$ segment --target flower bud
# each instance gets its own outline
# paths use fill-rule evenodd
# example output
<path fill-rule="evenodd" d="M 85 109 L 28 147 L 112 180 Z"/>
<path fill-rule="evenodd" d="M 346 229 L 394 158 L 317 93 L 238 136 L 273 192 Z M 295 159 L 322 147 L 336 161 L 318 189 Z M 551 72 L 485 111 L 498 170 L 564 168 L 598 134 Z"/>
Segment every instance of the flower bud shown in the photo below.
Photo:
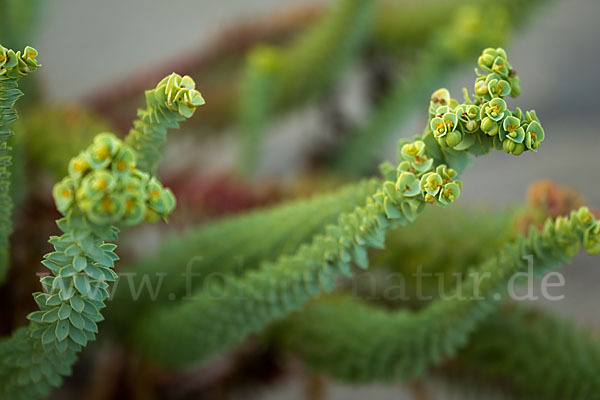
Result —
<path fill-rule="evenodd" d="M 522 143 L 516 143 L 514 149 L 512 150 L 512 154 L 516 156 L 517 156 L 523 153 L 525 149 L 525 145 Z"/>
<path fill-rule="evenodd" d="M 482 131 L 490 136 L 495 136 L 498 132 L 498 123 L 489 117 L 486 117 L 482 120 L 481 125 L 481 129 Z"/>
<path fill-rule="evenodd" d="M 469 120 L 465 125 L 466 130 L 469 132 L 474 132 L 479 127 L 479 123 L 477 121 Z"/>
<path fill-rule="evenodd" d="M 510 140 L 506 140 L 502 142 L 503 148 L 506 153 L 511 154 L 517 145 L 518 144 Z"/>
<path fill-rule="evenodd" d="M 488 87 L 484 80 L 479 80 L 475 82 L 475 84 L 474 89 L 476 94 L 479 96 L 483 96 L 487 94 L 488 92 Z"/>
<path fill-rule="evenodd" d="M 446 143 L 449 147 L 453 147 L 459 144 L 462 140 L 462 132 L 458 130 L 454 130 L 456 131 L 449 132 L 446 136 Z"/>

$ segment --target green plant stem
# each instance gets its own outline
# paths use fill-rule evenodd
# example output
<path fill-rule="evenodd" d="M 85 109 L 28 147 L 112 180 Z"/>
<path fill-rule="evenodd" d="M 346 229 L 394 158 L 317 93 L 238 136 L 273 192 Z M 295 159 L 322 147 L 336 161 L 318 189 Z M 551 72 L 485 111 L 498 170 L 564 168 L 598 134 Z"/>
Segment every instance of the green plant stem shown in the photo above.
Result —
<path fill-rule="evenodd" d="M 589 222 L 582 222 L 578 211 L 572 213 L 564 230 L 549 220 L 541 234 L 532 229 L 528 237 L 521 237 L 479 266 L 471 270 L 448 299 L 439 299 L 417 312 L 403 310 L 386 311 L 349 297 L 329 298 L 316 301 L 281 324 L 279 335 L 281 343 L 313 367 L 341 379 L 353 382 L 380 380 L 406 379 L 421 376 L 429 367 L 455 355 L 457 350 L 468 342 L 470 336 L 484 317 L 494 312 L 507 294 L 508 285 L 515 274 L 527 271 L 530 265 L 533 272 L 543 273 L 556 268 L 574 256 L 573 246 L 584 241 L 584 233 Z M 564 236 L 572 236 L 574 240 L 564 241 Z"/>
<path fill-rule="evenodd" d="M 122 267 L 123 273 L 108 311 L 109 315 L 108 322 L 124 332 L 128 330 L 131 322 L 131 315 L 136 315 L 148 308 L 171 304 L 170 295 L 179 299 L 192 296 L 194 292 L 204 287 L 207 281 L 219 279 L 223 276 L 241 276 L 252 270 L 257 269 L 262 262 L 275 260 L 284 255 L 290 255 L 302 244 L 309 242 L 310 238 L 336 220 L 340 214 L 347 212 L 364 203 L 365 198 L 375 193 L 380 184 L 379 180 L 371 179 L 343 187 L 331 193 L 323 193 L 310 198 L 291 201 L 266 210 L 260 210 L 241 216 L 233 217 L 165 239 L 156 253 L 138 260 L 132 265 Z M 142 283 L 148 276 L 156 291 L 156 296 L 151 296 Z M 136 299 L 132 299 L 132 289 L 137 290 L 143 288 Z"/>
<path fill-rule="evenodd" d="M 529 310 L 511 307 L 494 314 L 483 322 L 471 337 L 468 345 L 457 354 L 456 358 L 441 369 L 442 374 L 448 374 L 454 378 L 474 377 L 479 380 L 484 379 L 493 383 L 501 382 L 511 390 L 533 399 L 556 400 L 587 400 L 599 398 L 600 388 L 600 380 L 597 373 L 600 368 L 600 341 L 597 335 L 593 335 L 587 330 L 574 327 L 571 322 L 551 315 Z"/>

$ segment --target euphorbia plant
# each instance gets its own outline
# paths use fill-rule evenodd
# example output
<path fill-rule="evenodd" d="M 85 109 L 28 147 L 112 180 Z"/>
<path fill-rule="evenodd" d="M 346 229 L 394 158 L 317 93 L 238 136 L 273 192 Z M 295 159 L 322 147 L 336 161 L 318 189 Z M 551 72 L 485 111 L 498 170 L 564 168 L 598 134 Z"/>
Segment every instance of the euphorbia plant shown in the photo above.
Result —
<path fill-rule="evenodd" d="M 398 162 L 381 164 L 381 178 L 361 182 L 325 196 L 289 204 L 216 223 L 175 237 L 152 259 L 142 259 L 135 265 L 140 277 L 169 271 L 165 284 L 168 290 L 154 298 L 134 302 L 122 288 L 115 296 L 115 330 L 137 353 L 158 364 L 177 368 L 201 361 L 243 341 L 250 333 L 262 333 L 276 322 L 280 323 L 269 337 L 281 349 L 295 353 L 312 367 L 350 381 L 418 377 L 429 366 L 455 354 L 486 315 L 495 312 L 503 294 L 500 290 L 512 274 L 526 267 L 522 257 L 530 254 L 543 270 L 573 258 L 581 244 L 590 255 L 600 252 L 600 224 L 584 206 L 566 217 L 546 221 L 541 233 L 535 230 L 500 249 L 474 270 L 490 274 L 491 278 L 482 288 L 483 302 L 438 299 L 417 312 L 386 312 L 349 296 L 336 284 L 339 276 L 353 277 L 357 268 L 369 268 L 369 248 L 386 248 L 386 234 L 393 228 L 407 229 L 432 204 L 446 209 L 459 198 L 463 184 L 459 177 L 470 161 L 470 155 L 483 155 L 496 148 L 515 156 L 537 151 L 546 135 L 534 111 L 510 110 L 505 98 L 520 94 L 519 80 L 503 48 L 484 49 L 471 96 L 466 89 L 463 102 L 453 99 L 446 88 L 433 93 L 423 134 L 398 143 Z M 118 227 L 166 219 L 176 206 L 173 194 L 154 177 L 168 128 L 175 128 L 204 102 L 192 79 L 173 74 L 160 81 L 155 89 L 146 92 L 146 109 L 141 109 L 129 135 L 123 141 L 110 133 L 99 133 L 88 147 L 69 162 L 68 175 L 53 187 L 56 209 L 64 216 L 56 222 L 63 235 L 49 238 L 54 248 L 41 262 L 52 274 L 40 279 L 44 291 L 33 294 L 39 310 L 29 314 L 30 323 L 0 343 L 0 394 L 5 398 L 38 398 L 46 395 L 70 372 L 80 350 L 96 337 L 110 283 L 119 278 L 114 270 Z M 34 49 L 26 48 L 22 55 L 2 48 L 0 86 L 2 138 L 9 136 L 6 126 L 16 118 L 13 106 L 20 93 L 16 87 L 16 80 L 37 67 Z M 224 281 L 193 287 L 186 273 L 200 249 L 204 253 L 199 263 L 203 272 L 219 271 Z M 248 261 L 240 267 L 226 257 L 234 253 Z M 174 301 L 186 292 L 194 301 Z M 468 361 L 480 356 L 477 346 Z M 336 296 L 320 296 L 337 290 Z"/>

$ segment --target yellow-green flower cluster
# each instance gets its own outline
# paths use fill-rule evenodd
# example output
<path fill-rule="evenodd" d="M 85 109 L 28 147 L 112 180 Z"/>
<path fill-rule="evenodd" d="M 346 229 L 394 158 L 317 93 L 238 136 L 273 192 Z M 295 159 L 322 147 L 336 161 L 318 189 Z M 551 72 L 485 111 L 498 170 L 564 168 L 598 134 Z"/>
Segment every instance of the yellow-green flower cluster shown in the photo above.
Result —
<path fill-rule="evenodd" d="M 596 220 L 587 207 L 583 207 L 578 210 L 572 212 L 570 218 L 562 216 L 557 218 L 553 223 L 547 222 L 542 232 L 542 236 L 547 239 L 552 236 L 555 241 L 566 253 L 570 258 L 574 257 L 580 251 L 580 243 L 582 243 L 584 248 L 587 253 L 592 255 L 600 253 L 600 221 Z"/>
<path fill-rule="evenodd" d="M 504 98 L 509 95 L 515 98 L 520 92 L 519 79 L 508 60 L 504 50 L 488 48 L 484 50 L 478 61 L 479 66 L 486 74 L 478 73 L 474 86 L 474 96 L 472 100 L 465 89 L 465 102 L 461 104 L 451 97 L 447 89 L 439 89 L 432 96 L 429 109 L 429 127 L 440 146 L 457 150 L 468 150 L 476 154 L 486 153 L 492 147 L 503 150 L 510 154 L 519 155 L 527 150 L 536 152 L 544 137 L 544 131 L 537 118 L 535 111 L 522 112 L 518 107 L 513 111 L 509 110 Z"/>
<path fill-rule="evenodd" d="M 399 193 L 404 199 L 414 199 L 423 202 L 431 203 L 436 202 L 440 207 L 445 207 L 452 203 L 459 197 L 462 186 L 462 182 L 457 179 L 458 173 L 444 164 L 439 164 L 434 170 L 434 159 L 426 154 L 426 144 L 420 140 L 416 141 L 402 144 L 400 148 L 399 161 L 398 167 L 396 172 L 395 193 Z M 388 194 L 395 191 L 387 190 Z"/>
<path fill-rule="evenodd" d="M 7 49 L 0 45 L 0 76 L 17 77 L 24 76 L 40 67 L 36 59 L 38 52 L 33 48 L 28 46 L 24 49 L 22 55 L 20 51 L 16 52 L 10 49 Z"/>
<path fill-rule="evenodd" d="M 53 194 L 58 210 L 65 215 L 74 207 L 80 209 L 91 222 L 102 225 L 121 223 L 127 225 L 135 225 L 144 220 L 153 222 L 168 215 L 175 208 L 175 199 L 171 191 L 163 187 L 154 177 L 136 168 L 136 153 L 110 132 L 97 135 L 92 145 L 69 162 L 69 175 L 54 187 Z"/>

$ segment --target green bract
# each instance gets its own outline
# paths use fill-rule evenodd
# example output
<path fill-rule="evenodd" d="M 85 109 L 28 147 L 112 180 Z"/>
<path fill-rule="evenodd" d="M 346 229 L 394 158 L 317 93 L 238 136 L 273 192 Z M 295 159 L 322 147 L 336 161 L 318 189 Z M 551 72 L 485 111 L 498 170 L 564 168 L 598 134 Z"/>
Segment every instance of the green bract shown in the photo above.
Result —
<path fill-rule="evenodd" d="M 433 93 L 430 100 L 429 111 L 430 117 L 436 114 L 439 107 L 448 106 L 450 105 L 451 99 L 449 91 L 445 88 L 441 88 Z"/>
<path fill-rule="evenodd" d="M 459 105 L 455 110 L 457 116 L 461 124 L 463 133 L 471 133 L 476 132 L 480 125 L 479 123 L 480 117 L 480 110 L 478 106 L 472 105 Z"/>
<path fill-rule="evenodd" d="M 112 164 L 112 172 L 118 177 L 122 178 L 131 174 L 135 167 L 135 162 L 136 160 L 134 151 L 128 147 L 122 147 L 116 156 Z"/>
<path fill-rule="evenodd" d="M 518 118 L 511 116 L 509 116 L 504 119 L 502 127 L 503 129 L 501 137 L 504 141 L 504 137 L 505 138 L 512 141 L 516 143 L 522 143 L 525 138 L 525 133 L 524 129 L 520 126 L 520 122 Z"/>
<path fill-rule="evenodd" d="M 482 106 L 481 111 L 488 117 L 495 121 L 500 121 L 504 116 L 507 107 L 506 103 L 503 99 L 499 98 L 495 98 L 488 102 Z"/>
<path fill-rule="evenodd" d="M 416 196 L 420 193 L 419 182 L 417 178 L 413 173 L 407 172 L 402 172 L 399 176 L 396 185 L 397 189 L 403 197 L 412 197 Z"/>
<path fill-rule="evenodd" d="M 510 94 L 511 89 L 510 84 L 506 81 L 502 79 L 498 80 L 499 79 L 491 79 L 487 85 L 488 92 L 491 97 L 504 97 Z"/>
<path fill-rule="evenodd" d="M 53 195 L 58 210 L 62 213 L 66 212 L 70 208 L 73 203 L 75 199 L 75 186 L 73 180 L 69 178 L 65 178 L 59 183 L 54 186 L 53 191 Z"/>
<path fill-rule="evenodd" d="M 438 200 L 441 206 L 444 207 L 448 206 L 458 198 L 460 194 L 460 185 L 455 182 L 450 182 L 443 187 L 439 194 Z"/>
<path fill-rule="evenodd" d="M 431 169 L 434 161 L 433 159 L 424 154 L 425 148 L 425 143 L 421 141 L 417 141 L 413 143 L 404 144 L 401 148 L 400 154 L 406 161 L 399 164 L 398 169 L 400 171 L 424 173 Z"/>
<path fill-rule="evenodd" d="M 458 177 L 458 174 L 456 170 L 447 167 L 446 165 L 442 164 L 443 165 L 439 165 L 436 169 L 436 173 L 440 175 L 443 179 L 445 184 L 446 183 L 447 183 L 454 180 Z"/>
<path fill-rule="evenodd" d="M 431 97 L 431 102 L 435 107 L 436 108 L 440 106 L 448 106 L 450 103 L 451 98 L 448 90 L 444 88 L 441 88 L 434 92 Z"/>
<path fill-rule="evenodd" d="M 446 126 L 447 132 L 451 132 L 455 130 L 457 126 L 458 120 L 458 119 L 457 115 L 451 112 L 448 112 L 443 115 L 444 125 Z"/>
<path fill-rule="evenodd" d="M 420 187 L 421 191 L 431 196 L 437 196 L 441 189 L 443 185 L 443 178 L 438 174 L 434 172 L 431 172 L 424 175 L 421 179 L 420 183 Z"/>
<path fill-rule="evenodd" d="M 444 136 L 447 132 L 447 128 L 445 124 L 443 118 L 437 117 L 436 117 L 432 119 L 430 123 L 430 127 L 436 137 L 436 138 L 440 138 Z"/>
<path fill-rule="evenodd" d="M 425 143 L 422 141 L 416 141 L 416 142 L 408 144 L 403 145 L 401 149 L 401 156 L 405 159 L 411 161 L 415 161 L 424 154 L 425 148 Z"/>
<path fill-rule="evenodd" d="M 481 76 L 476 79 L 474 86 L 474 91 L 477 96 L 483 97 L 487 95 L 489 91 L 488 86 L 486 82 L 486 78 L 485 76 Z"/>
<path fill-rule="evenodd" d="M 532 151 L 537 151 L 537 149 L 545 137 L 543 128 L 541 126 L 538 121 L 533 120 L 527 127 L 525 134 L 525 143 L 528 149 Z"/>

